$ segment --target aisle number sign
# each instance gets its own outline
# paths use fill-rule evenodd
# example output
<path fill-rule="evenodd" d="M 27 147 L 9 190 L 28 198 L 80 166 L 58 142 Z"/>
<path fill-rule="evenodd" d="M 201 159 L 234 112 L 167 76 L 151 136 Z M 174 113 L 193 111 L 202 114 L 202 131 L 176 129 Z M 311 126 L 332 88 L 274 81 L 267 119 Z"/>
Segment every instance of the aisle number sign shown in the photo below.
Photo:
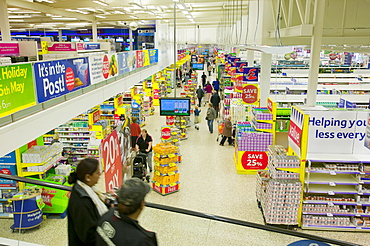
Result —
<path fill-rule="evenodd" d="M 17 65 L 1 66 L 0 69 L 0 118 L 6 116 L 23 109 L 36 105 L 36 99 L 34 91 L 35 90 L 33 81 L 32 64 L 21 64 Z"/>
<path fill-rule="evenodd" d="M 244 152 L 241 159 L 241 163 L 244 169 L 249 170 L 255 170 L 264 169 L 267 167 L 268 163 L 268 157 L 266 153 L 267 152 L 253 151 L 248 151 Z"/>
<path fill-rule="evenodd" d="M 117 187 L 117 188 L 121 187 L 122 183 L 122 164 L 120 144 L 118 138 L 117 132 L 115 130 L 102 141 L 100 146 L 100 150 L 102 158 L 104 164 L 105 180 L 106 191 L 109 191 Z"/>
<path fill-rule="evenodd" d="M 258 102 L 259 96 L 259 90 L 258 85 L 252 84 L 247 84 L 243 86 L 242 99 L 244 103 L 249 104 L 253 104 Z"/>

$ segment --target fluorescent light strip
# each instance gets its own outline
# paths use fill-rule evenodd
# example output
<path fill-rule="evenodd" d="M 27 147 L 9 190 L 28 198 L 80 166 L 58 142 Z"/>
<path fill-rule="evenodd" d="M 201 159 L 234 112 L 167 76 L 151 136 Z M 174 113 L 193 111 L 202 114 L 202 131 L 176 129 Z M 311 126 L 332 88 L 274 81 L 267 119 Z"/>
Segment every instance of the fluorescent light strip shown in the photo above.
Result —
<path fill-rule="evenodd" d="M 52 17 L 53 20 L 77 20 L 77 18 L 71 17 Z"/>
<path fill-rule="evenodd" d="M 103 6 L 108 6 L 108 4 L 102 1 L 98 0 L 93 0 L 93 2 L 99 4 Z"/>
<path fill-rule="evenodd" d="M 22 19 L 18 20 L 20 19 L 13 19 L 15 20 L 12 19 L 8 21 L 11 22 L 24 22 L 24 20 Z"/>
<path fill-rule="evenodd" d="M 135 19 L 138 19 L 138 17 L 134 16 L 128 16 Z"/>
<path fill-rule="evenodd" d="M 10 19 L 25 18 L 32 18 L 32 16 L 30 15 L 9 15 L 8 18 Z"/>
<path fill-rule="evenodd" d="M 189 15 L 190 13 L 186 10 L 181 12 L 185 15 Z"/>
<path fill-rule="evenodd" d="M 144 9 L 143 6 L 140 5 L 140 4 L 133 2 L 128 3 L 132 6 L 135 6 L 141 8 L 139 9 Z"/>
<path fill-rule="evenodd" d="M 105 16 L 97 15 L 95 16 L 98 18 L 107 18 Z"/>
<path fill-rule="evenodd" d="M 177 4 L 177 7 L 182 10 L 186 9 L 186 7 L 182 4 Z"/>

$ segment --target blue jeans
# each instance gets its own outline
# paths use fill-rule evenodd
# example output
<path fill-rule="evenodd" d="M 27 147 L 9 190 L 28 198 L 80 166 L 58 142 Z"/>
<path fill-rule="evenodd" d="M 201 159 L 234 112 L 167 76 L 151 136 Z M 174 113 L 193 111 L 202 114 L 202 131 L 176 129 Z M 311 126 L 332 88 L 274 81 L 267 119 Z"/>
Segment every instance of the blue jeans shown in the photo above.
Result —
<path fill-rule="evenodd" d="M 208 127 L 210 132 L 213 133 L 213 121 L 215 120 L 211 119 L 213 120 L 207 120 Z"/>

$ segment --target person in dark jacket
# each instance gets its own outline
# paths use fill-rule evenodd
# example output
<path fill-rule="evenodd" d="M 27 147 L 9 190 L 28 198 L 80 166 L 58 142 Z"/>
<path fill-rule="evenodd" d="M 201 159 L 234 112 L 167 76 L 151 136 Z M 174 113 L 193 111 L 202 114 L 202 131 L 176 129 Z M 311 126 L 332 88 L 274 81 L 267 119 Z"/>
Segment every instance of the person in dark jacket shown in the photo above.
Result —
<path fill-rule="evenodd" d="M 201 77 L 202 81 L 202 83 L 203 89 L 205 87 L 206 83 L 207 75 L 205 73 L 204 71 Z"/>
<path fill-rule="evenodd" d="M 214 89 L 214 90 L 219 91 L 220 87 L 220 83 L 218 79 L 216 78 L 215 82 L 214 80 L 212 84 Z"/>
<path fill-rule="evenodd" d="M 118 196 L 117 200 L 118 204 L 116 208 L 111 208 L 99 221 L 97 229 L 97 246 L 105 246 L 109 245 L 124 246 L 128 245 L 131 246 L 156 246 L 157 244 L 156 234 L 154 232 L 150 232 L 146 230 L 139 225 L 138 219 L 145 205 L 145 201 L 144 200 L 146 195 L 150 190 L 150 186 L 145 183 L 141 180 L 137 178 L 131 178 L 133 179 L 126 180 L 117 194 Z"/>
<path fill-rule="evenodd" d="M 198 107 L 201 107 L 201 102 L 203 97 L 205 93 L 203 89 L 202 89 L 200 85 L 199 87 L 196 91 L 197 96 L 198 100 Z"/>
<path fill-rule="evenodd" d="M 223 137 L 220 143 L 221 147 L 222 145 L 223 147 L 226 140 L 227 138 L 228 140 L 229 145 L 233 145 L 232 136 L 232 129 L 231 116 L 229 116 L 225 121 L 225 122 L 222 134 L 223 136 Z"/>
<path fill-rule="evenodd" d="M 67 182 L 74 185 L 71 192 L 67 211 L 68 219 L 68 246 L 94 246 L 96 243 L 96 229 L 99 218 L 108 211 L 106 206 L 103 201 L 104 197 L 99 193 L 94 185 L 97 184 L 100 176 L 99 162 L 95 159 L 91 158 L 87 158 L 80 161 L 75 172 L 71 173 Z"/>
<path fill-rule="evenodd" d="M 207 110 L 207 114 L 206 118 L 208 127 L 211 134 L 213 133 L 213 122 L 216 117 L 216 113 L 214 108 L 213 107 L 212 103 L 210 103 L 208 104 L 209 108 Z"/>
<path fill-rule="evenodd" d="M 217 91 L 214 91 L 212 96 L 211 97 L 210 102 L 212 103 L 214 110 L 215 108 L 216 114 L 216 119 L 218 116 L 219 111 L 219 107 L 220 101 L 221 101 L 220 96 L 219 96 Z"/>

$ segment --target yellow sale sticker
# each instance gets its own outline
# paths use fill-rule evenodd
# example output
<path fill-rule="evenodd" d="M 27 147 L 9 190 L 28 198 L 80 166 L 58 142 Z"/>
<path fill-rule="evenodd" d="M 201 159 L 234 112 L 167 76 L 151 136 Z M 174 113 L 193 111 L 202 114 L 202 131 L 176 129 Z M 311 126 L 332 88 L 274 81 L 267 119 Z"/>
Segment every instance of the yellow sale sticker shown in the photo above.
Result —
<path fill-rule="evenodd" d="M 168 157 L 171 157 L 169 158 L 174 157 L 175 157 L 175 154 L 169 154 Z"/>
<path fill-rule="evenodd" d="M 175 175 L 175 172 L 169 172 L 168 175 Z"/>
<path fill-rule="evenodd" d="M 171 167 L 175 167 L 176 165 L 176 163 L 170 163 L 169 166 Z"/>
<path fill-rule="evenodd" d="M 168 184 L 171 186 L 176 186 L 176 183 L 170 183 L 172 184 Z"/>
<path fill-rule="evenodd" d="M 160 187 L 160 183 L 158 182 L 157 182 L 154 184 L 158 187 Z"/>

